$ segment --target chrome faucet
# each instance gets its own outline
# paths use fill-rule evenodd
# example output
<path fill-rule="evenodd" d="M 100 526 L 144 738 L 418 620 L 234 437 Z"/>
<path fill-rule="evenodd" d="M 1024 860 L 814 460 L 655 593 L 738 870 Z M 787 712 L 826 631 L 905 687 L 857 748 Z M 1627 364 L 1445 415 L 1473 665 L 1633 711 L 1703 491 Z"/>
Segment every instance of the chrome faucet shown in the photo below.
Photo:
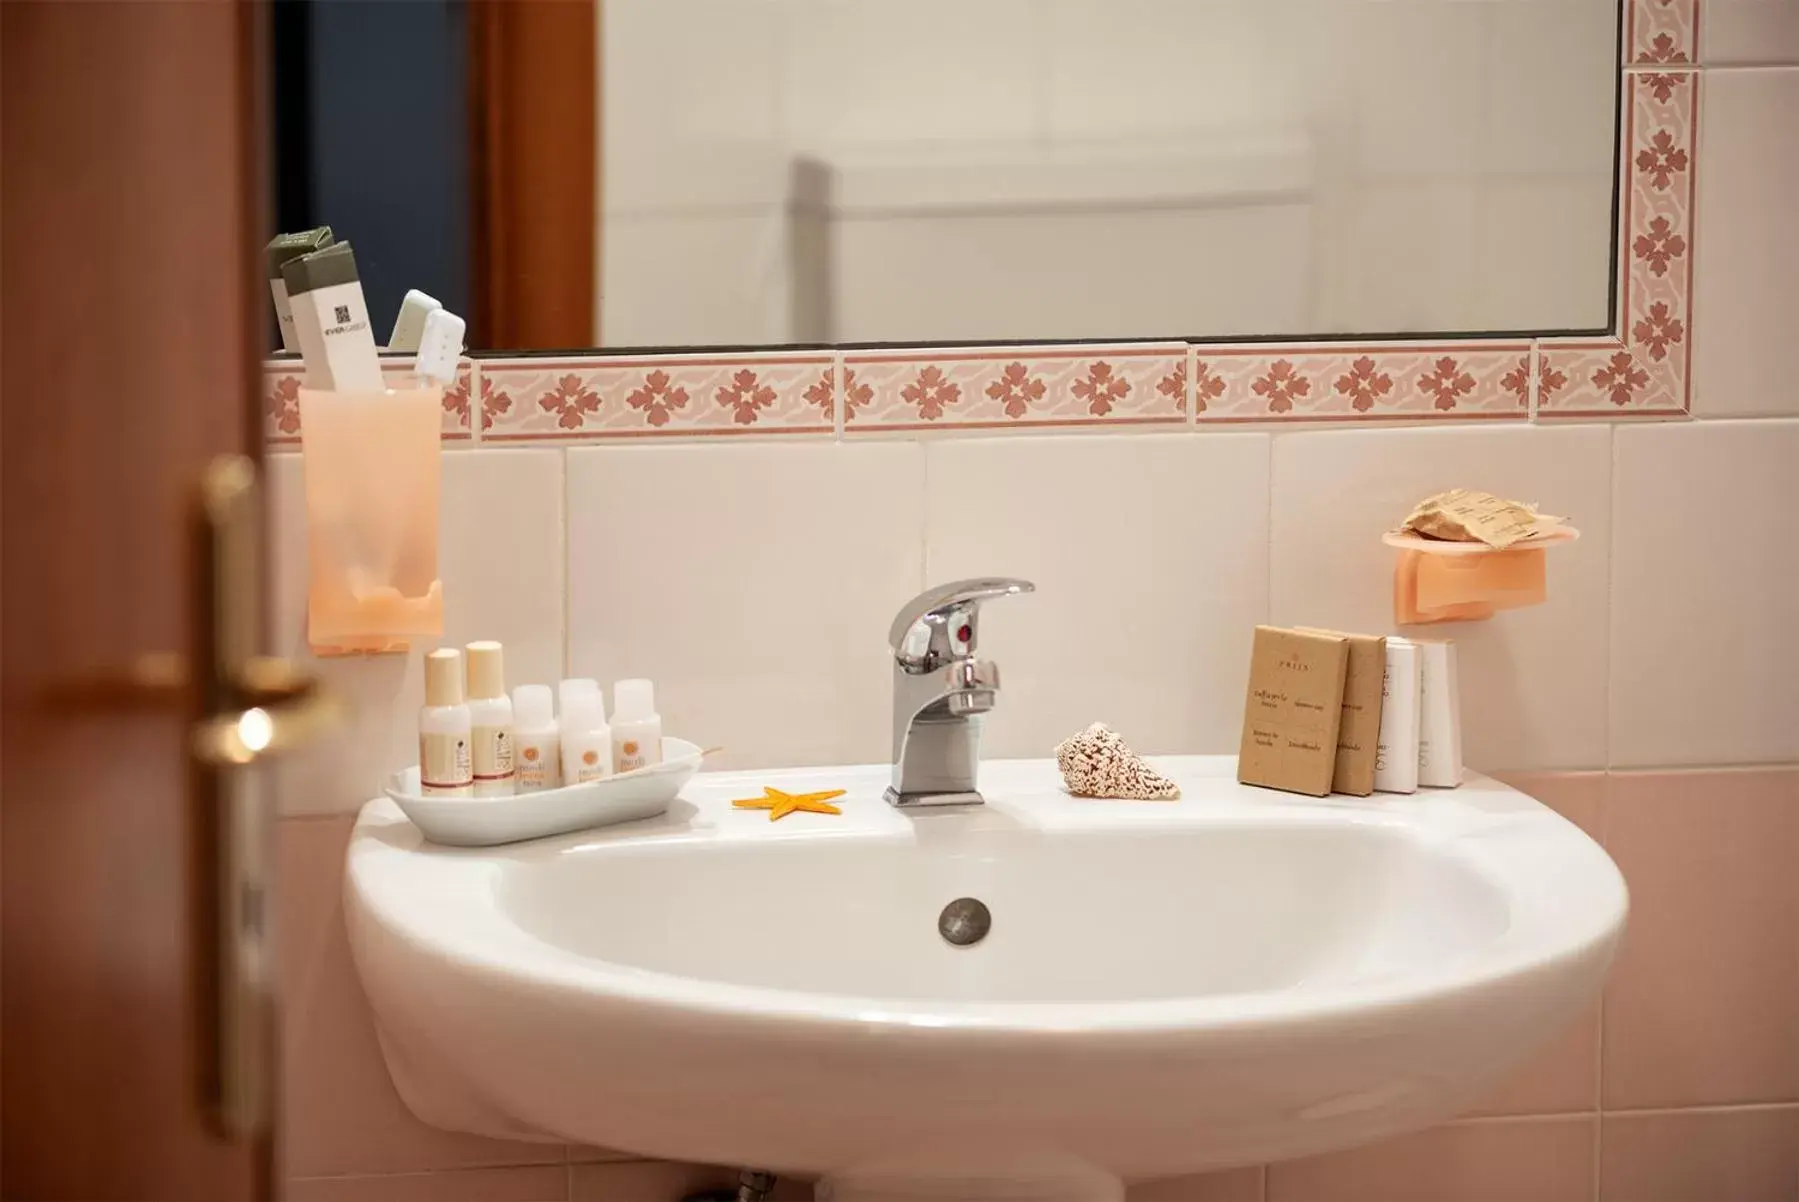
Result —
<path fill-rule="evenodd" d="M 972 719 L 993 709 L 999 686 L 998 665 L 975 658 L 980 603 L 993 598 L 1035 591 L 1032 582 L 1002 577 L 959 581 L 932 588 L 905 604 L 894 619 L 888 639 L 894 655 L 893 775 L 884 797 L 896 807 L 982 804 L 984 800 L 975 789 L 980 727 Z"/>

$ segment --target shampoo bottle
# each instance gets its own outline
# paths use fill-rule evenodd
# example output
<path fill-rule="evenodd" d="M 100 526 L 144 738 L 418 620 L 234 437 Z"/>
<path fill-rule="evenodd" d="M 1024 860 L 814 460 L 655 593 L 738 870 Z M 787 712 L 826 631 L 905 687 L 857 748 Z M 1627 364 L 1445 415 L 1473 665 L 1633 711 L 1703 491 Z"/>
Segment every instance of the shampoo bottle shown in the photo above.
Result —
<path fill-rule="evenodd" d="M 559 787 L 562 783 L 559 733 L 553 712 L 551 691 L 546 685 L 521 685 L 513 690 L 515 737 L 516 782 L 519 793 L 538 792 Z"/>
<path fill-rule="evenodd" d="M 502 647 L 497 641 L 482 641 L 467 644 L 468 706 L 472 724 L 472 759 L 475 796 L 505 796 L 515 791 L 514 722 L 512 704 L 504 689 Z"/>
<path fill-rule="evenodd" d="M 463 702 L 463 670 L 461 654 L 452 648 L 431 651 L 425 661 L 425 705 L 420 712 L 420 743 L 419 762 L 422 794 L 426 796 L 467 796 L 472 793 L 471 740 L 471 717 L 469 709 Z"/>
<path fill-rule="evenodd" d="M 564 785 L 585 783 L 612 775 L 611 733 L 606 723 L 602 695 L 594 681 L 565 681 L 562 688 L 561 747 Z"/>
<path fill-rule="evenodd" d="M 661 719 L 655 708 L 653 683 L 646 679 L 626 679 L 615 683 L 612 729 L 613 762 L 615 771 L 624 772 L 660 763 L 662 759 L 662 738 Z"/>

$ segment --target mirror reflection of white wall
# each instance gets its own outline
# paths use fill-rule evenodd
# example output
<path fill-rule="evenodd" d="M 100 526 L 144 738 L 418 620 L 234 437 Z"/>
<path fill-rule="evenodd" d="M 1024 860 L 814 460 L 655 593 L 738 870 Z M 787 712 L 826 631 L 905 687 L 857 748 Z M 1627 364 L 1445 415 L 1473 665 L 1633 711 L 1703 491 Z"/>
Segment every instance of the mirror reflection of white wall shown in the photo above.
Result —
<path fill-rule="evenodd" d="M 1617 82 L 1617 0 L 605 0 L 601 33 L 600 344 L 609 346 L 1589 329 L 1607 321 Z"/>

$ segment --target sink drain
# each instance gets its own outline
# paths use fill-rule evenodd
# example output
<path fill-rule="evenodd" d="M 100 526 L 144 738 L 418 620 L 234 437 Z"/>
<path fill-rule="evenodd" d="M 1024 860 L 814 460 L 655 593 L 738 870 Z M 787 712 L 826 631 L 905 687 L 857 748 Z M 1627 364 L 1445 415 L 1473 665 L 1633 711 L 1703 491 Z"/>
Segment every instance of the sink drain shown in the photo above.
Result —
<path fill-rule="evenodd" d="M 984 939 L 991 929 L 991 914 L 987 906 L 977 898 L 963 897 L 946 904 L 939 916 L 938 928 L 942 937 L 952 945 L 965 946 L 977 943 Z"/>

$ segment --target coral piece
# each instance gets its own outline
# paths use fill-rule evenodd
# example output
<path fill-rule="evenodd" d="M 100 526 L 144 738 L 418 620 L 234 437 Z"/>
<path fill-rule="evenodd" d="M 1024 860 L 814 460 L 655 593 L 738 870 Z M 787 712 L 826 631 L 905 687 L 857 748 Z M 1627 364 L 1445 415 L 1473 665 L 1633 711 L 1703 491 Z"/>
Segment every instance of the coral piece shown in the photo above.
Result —
<path fill-rule="evenodd" d="M 841 808 L 827 803 L 832 799 L 843 796 L 846 791 L 841 789 L 799 794 L 790 794 L 765 785 L 763 797 L 733 800 L 732 805 L 737 808 L 769 810 L 771 822 L 795 812 L 804 812 L 835 815 L 842 813 Z"/>
<path fill-rule="evenodd" d="M 1056 758 L 1068 791 L 1080 797 L 1156 800 L 1179 799 L 1179 787 L 1149 767 L 1143 759 L 1133 752 L 1120 736 L 1103 723 L 1095 723 L 1084 731 L 1064 741 L 1056 748 Z"/>

